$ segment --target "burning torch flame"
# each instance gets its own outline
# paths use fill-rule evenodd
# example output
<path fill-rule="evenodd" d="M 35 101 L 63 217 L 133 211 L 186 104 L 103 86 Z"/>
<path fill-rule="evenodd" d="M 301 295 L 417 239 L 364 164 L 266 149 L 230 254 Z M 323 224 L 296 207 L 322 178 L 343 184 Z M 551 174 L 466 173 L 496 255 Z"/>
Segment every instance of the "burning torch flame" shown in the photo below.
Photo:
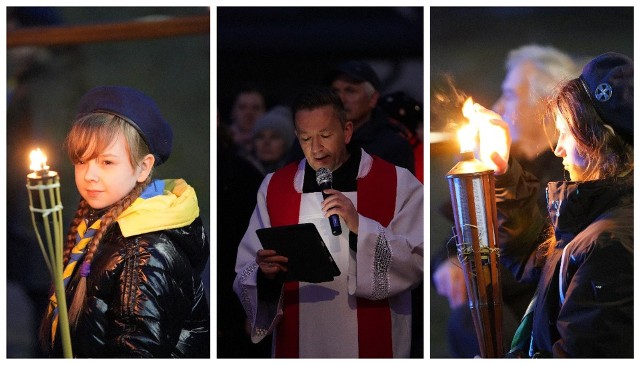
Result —
<path fill-rule="evenodd" d="M 491 116 L 484 114 L 478 110 L 470 96 L 463 105 L 462 112 L 465 118 L 469 119 L 469 123 L 461 128 L 458 132 L 458 138 L 460 146 L 460 152 L 468 152 L 476 150 L 476 139 L 480 141 L 477 153 L 480 160 L 490 168 L 496 170 L 497 166 L 492 162 L 491 155 L 496 152 L 501 156 L 505 156 L 507 151 L 507 137 L 504 130 L 490 122 Z"/>
<path fill-rule="evenodd" d="M 38 147 L 37 150 L 32 150 L 30 154 L 31 163 L 29 168 L 35 172 L 48 169 L 50 167 L 46 165 L 46 163 L 47 159 L 43 152 Z"/>
<path fill-rule="evenodd" d="M 457 134 L 461 153 L 466 152 L 470 152 L 474 150 L 476 143 L 476 138 L 478 131 L 478 127 L 477 123 L 475 119 L 471 117 L 473 113 L 473 101 L 470 96 L 465 102 L 463 106 L 462 111 L 464 116 L 469 119 L 469 124 L 466 125 L 460 128 Z"/>

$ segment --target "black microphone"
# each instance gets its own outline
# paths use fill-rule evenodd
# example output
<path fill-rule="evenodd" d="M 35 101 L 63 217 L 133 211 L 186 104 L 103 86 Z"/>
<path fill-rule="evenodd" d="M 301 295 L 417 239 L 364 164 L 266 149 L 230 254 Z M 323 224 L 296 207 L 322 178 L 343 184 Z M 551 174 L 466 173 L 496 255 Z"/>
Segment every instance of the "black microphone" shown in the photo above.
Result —
<path fill-rule="evenodd" d="M 326 168 L 322 167 L 316 171 L 316 180 L 321 190 L 330 189 L 332 188 L 332 174 L 330 170 Z M 342 232 L 339 217 L 337 214 L 334 214 L 329 217 L 329 221 L 331 228 L 332 234 L 336 236 L 340 235 Z M 323 192 L 322 192 L 324 200 L 329 196 Z"/>

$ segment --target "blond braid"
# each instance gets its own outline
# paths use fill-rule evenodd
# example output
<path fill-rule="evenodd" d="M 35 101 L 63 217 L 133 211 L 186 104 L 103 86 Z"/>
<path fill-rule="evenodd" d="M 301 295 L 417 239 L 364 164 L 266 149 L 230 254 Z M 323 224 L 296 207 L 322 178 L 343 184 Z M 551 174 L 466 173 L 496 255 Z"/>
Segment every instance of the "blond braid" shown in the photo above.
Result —
<path fill-rule="evenodd" d="M 99 243 L 107 229 L 112 225 L 123 211 L 127 208 L 139 197 L 146 186 L 150 183 L 151 179 L 149 176 L 144 182 L 136 184 L 129 194 L 123 198 L 116 204 L 112 208 L 107 211 L 101 219 L 100 229 L 96 233 L 89 244 L 88 250 L 83 262 L 90 263 L 92 262 L 94 253 L 99 245 Z"/>
<path fill-rule="evenodd" d="M 151 175 L 142 183 L 137 183 L 135 187 L 123 198 L 115 204 L 100 218 L 101 222 L 99 228 L 87 246 L 87 252 L 83 260 L 83 264 L 90 265 L 93 259 L 95 253 L 101 242 L 102 237 L 116 220 L 120 214 L 134 202 L 141 194 L 144 189 L 151 181 Z M 74 327 L 77 325 L 80 314 L 86 303 L 86 277 L 81 276 L 76 287 L 74 295 L 69 308 L 69 321 Z"/>
<path fill-rule="evenodd" d="M 81 223 L 90 207 L 86 201 L 82 199 L 79 204 L 78 208 L 70 226 L 65 243 L 63 254 L 63 268 L 68 263 L 72 250 L 76 243 L 76 239 L 78 227 L 80 223 Z"/>

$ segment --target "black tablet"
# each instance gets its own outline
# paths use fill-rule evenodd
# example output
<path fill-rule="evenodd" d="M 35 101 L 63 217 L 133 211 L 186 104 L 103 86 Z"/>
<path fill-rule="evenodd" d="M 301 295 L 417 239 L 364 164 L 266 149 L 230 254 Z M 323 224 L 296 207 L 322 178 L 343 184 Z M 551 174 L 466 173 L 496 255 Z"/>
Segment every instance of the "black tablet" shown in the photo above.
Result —
<path fill-rule="evenodd" d="M 288 258 L 287 266 L 288 270 L 284 281 L 300 281 L 314 283 L 332 281 L 334 277 L 340 275 L 340 271 L 314 224 L 310 223 L 299 224 L 259 229 L 255 231 L 264 249 L 274 250 L 280 255 Z"/>

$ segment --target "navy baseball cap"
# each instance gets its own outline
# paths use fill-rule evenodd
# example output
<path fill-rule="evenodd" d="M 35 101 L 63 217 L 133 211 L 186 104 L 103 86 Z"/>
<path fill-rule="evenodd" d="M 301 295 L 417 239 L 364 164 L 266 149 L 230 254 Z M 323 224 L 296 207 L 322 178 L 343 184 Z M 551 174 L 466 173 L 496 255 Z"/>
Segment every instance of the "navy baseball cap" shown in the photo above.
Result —
<path fill-rule="evenodd" d="M 157 105 L 150 97 L 135 89 L 122 86 L 99 86 L 90 90 L 81 98 L 77 113 L 78 117 L 91 113 L 106 113 L 118 116 L 136 128 L 147 144 L 151 153 L 155 156 L 155 166 L 159 165 L 167 161 L 171 153 L 173 134 L 171 127 L 162 116 Z"/>
<path fill-rule="evenodd" d="M 612 52 L 607 52 L 596 57 L 585 66 L 579 78 L 589 99 L 604 122 L 612 128 L 617 135 L 621 136 L 624 140 L 633 145 L 633 60 L 623 54 Z"/>
<path fill-rule="evenodd" d="M 356 82 L 356 83 L 367 82 L 371 83 L 376 90 L 379 90 L 381 83 L 379 78 L 375 71 L 371 67 L 370 65 L 361 61 L 350 60 L 339 65 L 329 73 L 327 80 L 329 84 L 335 80 L 339 75 L 345 75 Z"/>

